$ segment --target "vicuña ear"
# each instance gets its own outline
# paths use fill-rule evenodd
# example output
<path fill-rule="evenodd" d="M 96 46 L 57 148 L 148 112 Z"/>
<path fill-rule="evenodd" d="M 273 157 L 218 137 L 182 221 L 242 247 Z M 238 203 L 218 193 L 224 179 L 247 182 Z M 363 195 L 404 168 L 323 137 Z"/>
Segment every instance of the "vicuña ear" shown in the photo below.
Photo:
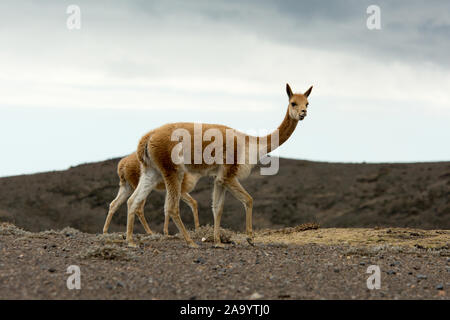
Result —
<path fill-rule="evenodd" d="M 286 83 L 286 91 L 289 98 L 290 99 L 293 95 L 292 91 L 289 85 L 289 84 Z"/>
<path fill-rule="evenodd" d="M 310 94 L 312 90 L 313 86 L 311 86 L 304 94 L 304 96 L 308 97 Z"/>

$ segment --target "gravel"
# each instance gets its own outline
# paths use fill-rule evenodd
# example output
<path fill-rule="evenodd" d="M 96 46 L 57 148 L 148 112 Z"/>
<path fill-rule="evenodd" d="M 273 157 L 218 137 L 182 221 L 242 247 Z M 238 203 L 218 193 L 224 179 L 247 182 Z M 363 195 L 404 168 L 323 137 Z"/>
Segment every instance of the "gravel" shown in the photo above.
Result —
<path fill-rule="evenodd" d="M 139 248 L 128 248 L 122 240 L 122 235 L 112 235 L 109 240 L 92 234 L 71 231 L 69 237 L 64 233 L 50 233 L 43 237 L 29 237 L 17 234 L 12 229 L 0 235 L 0 299 L 440 299 L 449 300 L 448 294 L 444 289 L 444 284 L 449 282 L 448 258 L 440 255 L 438 250 L 379 248 L 372 255 L 372 250 L 344 245 L 307 244 L 303 245 L 270 245 L 256 242 L 254 247 L 245 242 L 227 245 L 228 250 L 214 249 L 212 243 L 200 242 L 200 249 L 189 249 L 179 238 L 159 236 L 141 242 Z M 67 280 L 70 275 L 66 269 L 72 265 L 79 266 L 81 274 L 81 290 L 67 289 Z M 381 288 L 372 290 L 367 289 L 367 280 L 372 274 L 366 270 L 371 265 L 379 265 L 381 272 Z M 420 268 L 420 275 L 415 271 Z"/>

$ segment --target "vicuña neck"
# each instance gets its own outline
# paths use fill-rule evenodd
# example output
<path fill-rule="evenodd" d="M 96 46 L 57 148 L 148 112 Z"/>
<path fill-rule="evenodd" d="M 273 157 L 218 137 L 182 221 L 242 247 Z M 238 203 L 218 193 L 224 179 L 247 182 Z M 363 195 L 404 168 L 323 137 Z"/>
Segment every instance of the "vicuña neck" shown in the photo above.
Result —
<path fill-rule="evenodd" d="M 258 146 L 264 145 L 267 140 L 267 150 L 266 154 L 267 154 L 276 149 L 280 146 L 286 141 L 287 141 L 294 131 L 299 121 L 292 119 L 289 115 L 289 108 L 286 113 L 285 118 L 275 131 L 268 135 L 264 137 L 258 137 Z M 278 143 L 274 140 L 272 145 L 272 138 L 276 139 L 278 132 Z"/>

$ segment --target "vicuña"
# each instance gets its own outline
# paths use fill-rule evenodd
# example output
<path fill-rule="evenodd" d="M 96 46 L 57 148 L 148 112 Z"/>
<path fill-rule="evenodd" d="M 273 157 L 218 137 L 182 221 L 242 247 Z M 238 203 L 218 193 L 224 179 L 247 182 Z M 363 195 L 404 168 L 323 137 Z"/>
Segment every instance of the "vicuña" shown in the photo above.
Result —
<path fill-rule="evenodd" d="M 133 240 L 133 228 L 135 214 L 139 214 L 140 209 L 148 194 L 160 184 L 165 183 L 166 190 L 165 209 L 166 216 L 170 216 L 190 247 L 197 247 L 188 234 L 179 214 L 179 203 L 182 193 L 182 183 L 186 174 L 192 174 L 200 176 L 215 176 L 212 204 L 214 219 L 214 242 L 216 247 L 223 247 L 220 238 L 220 224 L 226 191 L 228 191 L 243 204 L 246 212 L 246 231 L 249 244 L 253 241 L 252 220 L 253 199 L 238 181 L 247 178 L 254 164 L 249 161 L 252 156 L 250 150 L 264 150 L 266 154 L 272 151 L 287 140 L 294 131 L 299 121 L 304 119 L 307 113 L 308 98 L 312 90 L 312 85 L 306 92 L 294 94 L 287 83 L 286 88 L 289 102 L 284 120 L 274 132 L 266 136 L 256 137 L 248 135 L 223 125 L 215 124 L 202 124 L 202 128 L 208 130 L 219 131 L 223 137 L 227 135 L 227 130 L 234 130 L 234 143 L 230 144 L 222 141 L 221 146 L 223 158 L 234 154 L 234 160 L 224 159 L 219 162 L 194 161 L 200 159 L 209 145 L 209 141 L 202 140 L 200 144 L 194 143 L 195 135 L 194 128 L 196 124 L 192 123 L 171 123 L 152 130 L 142 137 L 138 145 L 137 154 L 138 159 L 141 164 L 141 174 L 137 188 L 128 200 L 127 233 L 127 241 L 129 246 L 136 246 Z M 189 132 L 189 143 L 172 140 L 174 131 Z M 173 156 L 174 147 L 183 158 L 188 161 L 174 161 Z M 238 154 L 245 154 L 245 160 L 239 159 Z M 191 146 L 189 150 L 184 149 L 186 145 Z M 232 153 L 226 148 L 233 147 Z M 244 144 L 238 143 L 244 139 Z"/>
<path fill-rule="evenodd" d="M 103 233 L 107 233 L 113 216 L 118 209 L 132 193 L 136 188 L 138 184 L 141 172 L 140 166 L 136 153 L 132 153 L 119 161 L 117 169 L 117 173 L 120 180 L 118 193 L 115 199 L 111 202 L 108 214 L 103 229 Z M 181 185 L 181 198 L 191 209 L 194 217 L 195 229 L 199 228 L 198 208 L 197 201 L 189 194 L 194 188 L 200 177 L 201 176 L 188 173 L 186 173 L 183 178 Z M 145 199 L 139 208 L 136 212 L 145 230 L 149 234 L 153 234 L 145 218 L 144 213 Z M 166 213 L 165 217 L 164 228 L 164 234 L 168 235 L 169 216 Z M 166 190 L 164 182 L 160 181 L 154 188 L 155 190 L 162 191 Z"/>

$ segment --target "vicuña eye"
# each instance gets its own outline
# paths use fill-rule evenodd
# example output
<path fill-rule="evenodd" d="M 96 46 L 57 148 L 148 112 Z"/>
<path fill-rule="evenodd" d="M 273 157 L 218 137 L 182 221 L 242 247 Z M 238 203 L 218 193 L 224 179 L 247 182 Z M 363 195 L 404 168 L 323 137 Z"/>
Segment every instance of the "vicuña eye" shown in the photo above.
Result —
<path fill-rule="evenodd" d="M 297 106 L 297 103 L 293 102 L 290 104 L 294 107 Z"/>

